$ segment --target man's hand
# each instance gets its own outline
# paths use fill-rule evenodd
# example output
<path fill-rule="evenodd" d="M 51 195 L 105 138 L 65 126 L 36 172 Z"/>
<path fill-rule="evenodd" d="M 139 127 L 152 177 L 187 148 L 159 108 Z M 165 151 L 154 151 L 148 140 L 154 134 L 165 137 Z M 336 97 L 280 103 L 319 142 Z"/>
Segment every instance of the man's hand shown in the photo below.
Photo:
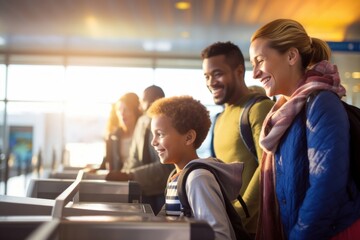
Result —
<path fill-rule="evenodd" d="M 82 170 L 86 173 L 96 174 L 96 173 L 98 169 L 90 168 L 91 167 L 87 167 Z"/>

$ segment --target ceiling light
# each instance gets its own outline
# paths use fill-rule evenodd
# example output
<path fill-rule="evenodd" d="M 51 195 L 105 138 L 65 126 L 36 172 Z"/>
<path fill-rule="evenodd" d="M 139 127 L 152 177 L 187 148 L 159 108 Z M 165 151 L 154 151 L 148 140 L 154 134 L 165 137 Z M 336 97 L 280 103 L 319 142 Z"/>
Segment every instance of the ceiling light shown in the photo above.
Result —
<path fill-rule="evenodd" d="M 166 52 L 171 50 L 172 48 L 172 46 L 170 42 L 166 41 L 153 42 L 151 41 L 147 41 L 143 43 L 143 47 L 145 51 L 153 51 Z"/>
<path fill-rule="evenodd" d="M 97 18 L 96 18 L 93 16 L 90 15 L 86 17 L 85 20 L 86 24 L 90 27 L 96 27 L 98 26 L 98 22 Z"/>
<path fill-rule="evenodd" d="M 188 2 L 182 1 L 178 1 L 180 2 L 175 3 L 175 7 L 180 10 L 186 10 L 190 8 L 191 6 L 192 5 Z"/>
<path fill-rule="evenodd" d="M 190 34 L 190 33 L 186 31 L 182 31 L 184 32 L 181 32 L 181 37 L 184 38 L 189 38 Z"/>
<path fill-rule="evenodd" d="M 354 85 L 352 90 L 354 90 L 352 91 L 356 93 L 360 92 L 360 85 L 358 84 L 359 85 Z"/>
<path fill-rule="evenodd" d="M 352 72 L 352 78 L 357 79 L 359 79 L 360 77 L 360 72 Z"/>

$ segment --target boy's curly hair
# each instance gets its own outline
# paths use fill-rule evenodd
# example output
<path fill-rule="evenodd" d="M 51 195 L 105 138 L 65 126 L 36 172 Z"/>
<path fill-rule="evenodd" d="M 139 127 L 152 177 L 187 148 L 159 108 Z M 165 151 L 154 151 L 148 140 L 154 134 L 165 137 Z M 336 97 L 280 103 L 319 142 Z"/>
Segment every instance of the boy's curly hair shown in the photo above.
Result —
<path fill-rule="evenodd" d="M 206 137 L 210 127 L 211 123 L 209 113 L 205 106 L 200 103 L 200 101 L 194 99 L 190 96 L 175 96 L 173 97 L 163 98 L 155 101 L 148 110 L 148 114 L 152 117 L 162 115 L 164 115 L 170 119 L 174 128 L 181 134 L 185 134 L 191 129 L 196 132 L 196 138 L 194 144 L 195 149 L 199 148 Z"/>

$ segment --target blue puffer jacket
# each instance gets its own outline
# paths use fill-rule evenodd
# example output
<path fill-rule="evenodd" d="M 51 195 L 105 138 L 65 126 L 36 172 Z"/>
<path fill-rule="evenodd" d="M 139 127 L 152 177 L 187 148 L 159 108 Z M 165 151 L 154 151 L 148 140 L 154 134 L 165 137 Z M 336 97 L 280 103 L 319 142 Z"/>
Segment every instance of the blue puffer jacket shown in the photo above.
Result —
<path fill-rule="evenodd" d="M 331 92 L 323 91 L 315 96 L 311 102 L 307 103 L 307 108 L 300 112 L 281 140 L 275 156 L 276 166 L 276 190 L 285 236 L 289 239 L 328 239 L 350 226 L 355 220 L 360 218 L 360 194 L 350 177 L 349 172 L 349 125 L 346 113 L 338 97 Z M 305 129 L 306 115 L 307 117 L 307 126 Z"/>

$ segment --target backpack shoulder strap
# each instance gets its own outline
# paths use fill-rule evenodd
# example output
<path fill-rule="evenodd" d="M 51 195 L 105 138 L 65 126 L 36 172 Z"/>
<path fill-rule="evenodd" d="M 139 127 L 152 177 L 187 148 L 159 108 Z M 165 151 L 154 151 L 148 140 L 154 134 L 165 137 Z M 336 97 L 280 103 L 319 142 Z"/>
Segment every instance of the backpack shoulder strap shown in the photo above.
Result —
<path fill-rule="evenodd" d="M 177 183 L 177 191 L 179 200 L 182 206 L 182 208 L 181 210 L 186 217 L 191 217 L 192 213 L 192 211 L 187 197 L 186 190 L 186 181 L 188 176 L 192 169 L 188 168 L 184 168 L 178 178 Z"/>
<path fill-rule="evenodd" d="M 183 208 L 182 210 L 185 216 L 190 217 L 192 213 L 190 205 L 188 201 L 187 195 L 186 192 L 186 180 L 189 174 L 192 170 L 199 169 L 204 169 L 210 171 L 214 176 L 220 187 L 226 206 L 228 202 L 232 207 L 232 205 L 231 201 L 227 198 L 227 196 L 224 191 L 224 189 L 219 179 L 217 171 L 209 165 L 201 163 L 193 163 L 188 167 L 184 168 L 179 176 L 178 180 L 177 185 L 178 196 L 180 201 Z M 246 215 L 246 217 L 250 217 L 250 215 L 247 207 L 246 204 L 240 195 L 238 195 L 237 198 L 239 201 Z"/>
<path fill-rule="evenodd" d="M 253 136 L 249 120 L 249 112 L 252 106 L 257 102 L 267 99 L 270 99 L 266 96 L 264 95 L 255 95 L 246 103 L 244 109 L 241 114 L 240 117 L 240 127 L 239 125 L 240 130 L 240 134 L 247 148 L 252 154 L 258 162 L 255 144 L 254 143 Z"/>
<path fill-rule="evenodd" d="M 211 155 L 212 157 L 216 157 L 214 146 L 214 131 L 215 123 L 218 117 L 221 113 L 222 112 L 220 112 L 216 114 L 214 118 L 213 123 L 211 130 L 211 136 L 210 149 Z"/>

